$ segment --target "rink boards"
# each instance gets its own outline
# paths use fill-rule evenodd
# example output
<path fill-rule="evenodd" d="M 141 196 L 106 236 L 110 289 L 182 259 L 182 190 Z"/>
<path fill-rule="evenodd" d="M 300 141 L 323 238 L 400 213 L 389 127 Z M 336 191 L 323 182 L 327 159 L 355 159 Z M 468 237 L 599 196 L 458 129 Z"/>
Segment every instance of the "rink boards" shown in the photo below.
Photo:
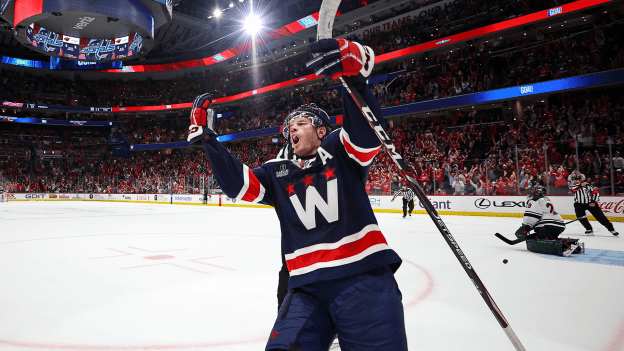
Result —
<path fill-rule="evenodd" d="M 251 207 L 261 207 L 270 208 L 270 206 L 256 204 L 222 195 L 208 195 L 204 205 L 204 195 L 193 194 L 81 194 L 7 193 L 8 201 L 99 201 L 189 205 Z M 505 217 L 522 217 L 526 206 L 526 196 L 428 196 L 431 202 L 440 215 L 459 215 Z M 624 222 L 624 196 L 601 196 L 600 206 L 605 214 L 611 221 Z M 392 202 L 392 196 L 382 195 L 376 196 L 370 195 L 369 199 L 374 212 L 385 212 L 398 213 L 402 212 L 402 198 L 398 197 Z M 572 219 L 576 218 L 574 211 L 572 196 L 549 196 L 556 211 L 561 214 L 564 219 Z M 419 201 L 415 200 L 414 214 L 426 214 L 424 207 Z M 593 216 L 588 218 L 593 220 Z"/>

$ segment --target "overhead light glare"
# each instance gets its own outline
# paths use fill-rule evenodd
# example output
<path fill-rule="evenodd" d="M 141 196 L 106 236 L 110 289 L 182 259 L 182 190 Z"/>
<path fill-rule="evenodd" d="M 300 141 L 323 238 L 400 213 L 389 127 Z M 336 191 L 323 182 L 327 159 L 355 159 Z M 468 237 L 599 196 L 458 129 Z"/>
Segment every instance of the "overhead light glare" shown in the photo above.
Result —
<path fill-rule="evenodd" d="M 252 13 L 246 18 L 244 23 L 244 27 L 247 32 L 252 35 L 256 35 L 259 31 L 261 29 L 262 23 L 260 17 L 255 14 Z"/>

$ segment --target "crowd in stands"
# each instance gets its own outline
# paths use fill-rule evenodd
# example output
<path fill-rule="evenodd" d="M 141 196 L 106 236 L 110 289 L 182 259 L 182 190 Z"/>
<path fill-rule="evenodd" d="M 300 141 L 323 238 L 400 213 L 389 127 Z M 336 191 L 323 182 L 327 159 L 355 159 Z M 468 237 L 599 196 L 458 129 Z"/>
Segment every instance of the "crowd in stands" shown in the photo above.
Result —
<path fill-rule="evenodd" d="M 592 73 L 614 68 L 612 62 L 623 48 L 620 42 L 614 38 L 624 27 L 620 24 L 609 23 L 602 26 L 596 25 L 603 21 L 598 18 L 595 28 L 587 27 L 577 28 L 573 31 L 557 32 L 543 35 L 533 40 L 522 35 L 501 38 L 478 46 L 471 46 L 429 57 L 425 56 L 415 59 L 412 63 L 404 62 L 401 68 L 407 71 L 407 79 L 397 81 L 390 86 L 377 83 L 375 90 L 384 106 L 391 106 L 501 88 L 510 87 Z"/>
<path fill-rule="evenodd" d="M 377 73 L 383 73 L 388 69 L 406 71 L 395 80 L 373 84 L 372 89 L 384 107 L 411 103 L 492 89 L 508 87 L 584 74 L 612 68 L 611 60 L 622 51 L 621 45 L 616 39 L 623 29 L 619 22 L 619 14 L 612 10 L 609 14 L 596 15 L 591 28 L 584 27 L 566 32 L 557 31 L 546 35 L 539 40 L 529 40 L 522 36 L 500 39 L 478 46 L 467 46 L 461 49 L 429 57 L 425 55 L 393 67 L 382 67 Z M 279 126 L 286 115 L 301 104 L 315 102 L 332 115 L 340 114 L 341 98 L 339 89 L 328 82 L 277 94 L 264 94 L 242 102 L 236 106 L 216 107 L 219 113 L 232 112 L 230 117 L 218 119 L 215 128 L 220 135 Z M 166 82 L 156 81 L 145 82 L 138 92 L 128 83 L 120 80 L 89 82 L 90 87 L 81 86 L 80 80 L 71 83 L 71 90 L 83 92 L 82 98 L 95 97 L 106 100 L 110 96 L 118 99 L 149 95 L 149 91 L 158 91 L 157 100 L 149 100 L 152 104 L 186 102 L 198 91 L 206 91 L 206 80 L 191 76 Z M 123 122 L 123 132 L 132 144 L 169 142 L 183 140 L 186 132 L 185 117 L 178 115 L 114 116 Z M 64 92 L 67 88 L 62 84 L 48 78 L 34 83 L 14 72 L 8 70 L 3 78 L 6 83 L 0 91 L 5 94 L 25 88 L 21 93 L 26 94 L 32 91 Z M 225 75 L 208 79 L 218 90 L 224 87 L 239 87 L 242 83 L 235 77 L 245 77 L 250 71 L 241 71 L 229 78 Z M 391 42 L 392 36 L 405 30 L 406 25 L 391 32 L 378 34 L 385 39 L 379 42 Z M 283 65 L 271 65 L 275 69 L 281 69 Z M 370 45 L 380 45 L 375 41 Z M 275 74 L 266 74 L 267 78 Z M 134 100 L 125 102 L 138 103 Z"/>
<path fill-rule="evenodd" d="M 26 149 L 34 151 L 37 150 L 45 150 L 56 154 L 69 156 L 72 155 L 101 154 L 107 147 L 107 138 L 110 130 L 89 128 L 76 128 L 60 126 L 29 125 L 25 125 L 17 123 L 2 123 L 2 128 L 0 132 L 0 147 L 3 153 L 8 154 L 14 154 L 20 150 Z"/>
<path fill-rule="evenodd" d="M 624 88 L 617 89 L 557 94 L 549 96 L 547 105 L 538 104 L 525 109 L 522 119 L 514 120 L 501 109 L 462 111 L 389 127 L 388 134 L 427 194 L 447 195 L 522 194 L 534 184 L 540 183 L 549 187 L 549 194 L 568 194 L 568 176 L 578 170 L 604 194 L 611 194 L 611 165 L 607 140 L 612 139 L 614 186 L 616 193 L 624 192 L 624 159 L 618 155 L 624 154 Z M 199 193 L 205 188 L 217 188 L 211 176 L 211 168 L 201 149 L 173 150 L 169 155 L 159 150 L 143 153 L 134 152 L 131 158 L 114 158 L 108 151 L 95 155 L 69 154 L 65 157 L 49 158 L 11 155 L 3 147 L 0 156 L 0 175 L 12 182 L 4 187 L 10 191 L 72 191 L 138 193 L 162 192 Z M 388 194 L 400 187 L 397 171 L 389 157 L 382 152 L 371 166 L 367 187 L 371 194 Z M 282 144 L 263 144 L 260 139 L 250 139 L 243 142 L 226 144 L 232 154 L 253 168 L 275 157 Z M 20 130 L 13 130 L 22 134 L 2 134 L 1 144 L 14 143 L 20 135 L 35 135 L 42 130 L 35 128 L 27 133 Z M 182 125 L 188 122 L 185 118 L 178 122 Z"/>
<path fill-rule="evenodd" d="M 550 194 L 567 194 L 568 175 L 577 170 L 605 194 L 611 194 L 611 165 L 607 140 L 612 139 L 613 169 L 616 192 L 624 190 L 624 160 L 619 157 L 619 153 L 624 153 L 624 139 L 622 114 L 624 109 L 623 89 L 612 91 L 557 94 L 550 97 L 547 108 L 539 105 L 525 111 L 525 116 L 521 121 L 488 123 L 475 111 L 465 114 L 460 111 L 454 114 L 450 125 L 419 123 L 410 127 L 402 126 L 389 131 L 402 155 L 413 168 L 412 173 L 417 177 L 428 194 L 508 194 L 521 193 L 537 183 L 549 186 Z"/>

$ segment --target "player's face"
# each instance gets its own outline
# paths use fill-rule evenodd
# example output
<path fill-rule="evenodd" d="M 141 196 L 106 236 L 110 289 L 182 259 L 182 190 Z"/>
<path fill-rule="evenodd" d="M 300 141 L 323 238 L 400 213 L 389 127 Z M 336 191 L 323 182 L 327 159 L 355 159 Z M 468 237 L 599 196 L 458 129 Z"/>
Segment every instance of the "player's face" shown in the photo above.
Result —
<path fill-rule="evenodd" d="M 326 129 L 323 127 L 319 127 L 318 129 L 314 126 L 310 117 L 304 115 L 293 118 L 290 122 L 290 126 L 289 128 L 291 141 L 296 155 L 302 157 L 308 156 L 316 154 L 318 148 L 321 144 L 322 138 L 325 134 Z"/>

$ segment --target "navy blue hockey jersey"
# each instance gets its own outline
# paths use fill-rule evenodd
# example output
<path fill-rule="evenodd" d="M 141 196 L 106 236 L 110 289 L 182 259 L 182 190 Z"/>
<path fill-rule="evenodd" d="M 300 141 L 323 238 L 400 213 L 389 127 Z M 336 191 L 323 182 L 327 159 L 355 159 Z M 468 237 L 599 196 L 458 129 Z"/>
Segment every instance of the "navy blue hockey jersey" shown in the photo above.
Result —
<path fill-rule="evenodd" d="M 358 108 L 345 90 L 342 95 L 344 109 L 343 128 L 335 130 L 324 139 L 314 159 L 301 166 L 298 161 L 283 159 L 274 159 L 253 170 L 236 159 L 214 138 L 202 142 L 211 162 L 215 178 L 225 194 L 230 197 L 274 206 L 279 218 L 282 235 L 282 244 L 288 269 L 290 273 L 289 289 L 319 281 L 339 278 L 368 271 L 387 264 L 395 271 L 401 263 L 399 256 L 388 246 L 375 218 L 365 187 L 368 170 L 375 156 L 381 150 L 381 143 Z M 363 95 L 376 116 L 381 117 L 381 124 L 385 125 L 378 102 L 368 88 L 364 88 Z"/>

